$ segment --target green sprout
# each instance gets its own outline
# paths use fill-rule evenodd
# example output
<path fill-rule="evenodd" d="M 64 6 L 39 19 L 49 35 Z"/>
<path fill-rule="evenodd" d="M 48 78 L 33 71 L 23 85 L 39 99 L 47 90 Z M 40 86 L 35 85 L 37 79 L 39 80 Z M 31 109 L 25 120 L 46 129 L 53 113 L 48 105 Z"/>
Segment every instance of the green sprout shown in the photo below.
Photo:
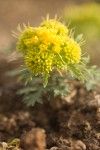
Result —
<path fill-rule="evenodd" d="M 37 102 L 42 103 L 42 96 L 47 95 L 49 100 L 50 99 L 56 97 L 62 96 L 66 96 L 70 91 L 71 87 L 68 81 L 71 77 L 74 79 L 78 79 L 82 81 L 86 81 L 86 84 L 89 79 L 91 79 L 92 81 L 93 76 L 90 72 L 94 70 L 88 67 L 87 68 L 88 58 L 89 57 L 84 57 L 83 53 L 82 55 L 81 45 L 83 41 L 78 35 L 75 39 L 73 35 L 69 29 L 63 24 L 55 19 L 47 19 L 41 23 L 39 27 L 33 27 L 29 25 L 28 26 L 24 25 L 24 29 L 22 30 L 20 26 L 18 26 L 19 34 L 15 33 L 15 37 L 16 35 L 18 39 L 17 45 L 17 49 L 22 55 L 21 54 L 21 58 L 23 61 L 23 65 L 17 73 L 19 77 L 18 80 L 24 81 L 27 86 L 19 90 L 18 93 L 24 95 L 23 100 L 24 98 L 24 102 L 28 104 L 29 106 L 33 105 Z"/>

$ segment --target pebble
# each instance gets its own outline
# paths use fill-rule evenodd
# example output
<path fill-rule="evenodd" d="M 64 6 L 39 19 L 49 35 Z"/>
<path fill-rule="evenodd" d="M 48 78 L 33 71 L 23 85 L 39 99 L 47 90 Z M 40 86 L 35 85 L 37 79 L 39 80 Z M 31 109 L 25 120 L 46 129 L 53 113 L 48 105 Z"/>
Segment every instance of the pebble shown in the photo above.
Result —
<path fill-rule="evenodd" d="M 74 143 L 73 147 L 74 145 L 74 150 L 86 150 L 86 146 L 82 141 L 78 140 Z"/>

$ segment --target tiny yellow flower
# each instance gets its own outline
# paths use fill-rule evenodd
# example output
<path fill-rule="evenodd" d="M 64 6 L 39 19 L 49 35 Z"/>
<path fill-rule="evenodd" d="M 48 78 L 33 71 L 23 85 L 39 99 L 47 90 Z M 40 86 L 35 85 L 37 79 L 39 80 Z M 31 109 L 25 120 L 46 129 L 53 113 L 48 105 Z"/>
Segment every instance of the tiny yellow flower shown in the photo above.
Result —
<path fill-rule="evenodd" d="M 40 41 L 41 42 L 47 45 L 48 44 L 49 45 L 52 41 L 52 32 L 51 32 L 47 29 L 44 27 L 40 27 L 36 29 L 36 34 Z"/>
<path fill-rule="evenodd" d="M 41 24 L 42 28 L 44 26 L 47 28 L 51 28 L 57 30 L 57 34 L 67 35 L 68 33 L 68 29 L 65 27 L 67 26 L 65 26 L 59 22 L 53 19 L 49 20 L 47 20 L 42 23 Z"/>
<path fill-rule="evenodd" d="M 24 43 L 25 43 L 26 47 L 30 47 L 35 45 L 39 45 L 40 42 L 37 36 L 34 36 L 29 39 L 26 39 Z"/>
<path fill-rule="evenodd" d="M 52 50 L 56 53 L 60 53 L 61 49 L 61 47 L 56 45 L 55 44 L 52 48 Z"/>
<path fill-rule="evenodd" d="M 40 51 L 44 51 L 47 50 L 48 46 L 44 44 L 40 44 L 39 47 Z"/>

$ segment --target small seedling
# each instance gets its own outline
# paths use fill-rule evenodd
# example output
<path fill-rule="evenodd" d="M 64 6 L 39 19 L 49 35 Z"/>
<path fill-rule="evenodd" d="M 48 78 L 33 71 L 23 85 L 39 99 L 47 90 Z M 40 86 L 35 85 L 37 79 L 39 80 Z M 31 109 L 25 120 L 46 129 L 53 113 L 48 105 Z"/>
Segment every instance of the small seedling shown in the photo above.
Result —
<path fill-rule="evenodd" d="M 87 66 L 88 61 L 88 57 L 84 57 L 82 53 L 81 47 L 82 41 L 81 36 L 74 38 L 72 33 L 68 28 L 68 27 L 63 24 L 55 19 L 48 19 L 41 23 L 39 27 L 33 27 L 28 24 L 28 26 L 27 27 L 24 23 L 24 29 L 21 29 L 20 25 L 18 28 L 19 33 L 14 33 L 14 34 L 18 39 L 17 45 L 17 49 L 22 55 L 21 54 L 21 58 L 23 61 L 23 65 L 18 73 L 19 75 L 19 80 L 24 80 L 26 85 L 28 85 L 26 87 L 18 91 L 18 93 L 23 94 L 24 94 L 24 101 L 29 105 L 34 105 L 36 101 L 37 102 L 42 102 L 42 96 L 45 94 L 49 95 L 48 96 L 48 100 L 50 97 L 61 96 L 66 95 L 70 90 L 70 86 L 68 82 L 68 78 L 71 77 L 76 78 L 83 81 L 88 79 L 93 78 L 91 72 Z"/>

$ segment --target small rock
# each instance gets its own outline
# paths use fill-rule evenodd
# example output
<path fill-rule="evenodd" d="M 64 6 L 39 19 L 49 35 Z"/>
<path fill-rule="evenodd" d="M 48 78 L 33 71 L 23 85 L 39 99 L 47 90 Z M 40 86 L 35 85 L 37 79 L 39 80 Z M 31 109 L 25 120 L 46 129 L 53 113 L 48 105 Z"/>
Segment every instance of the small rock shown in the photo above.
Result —
<path fill-rule="evenodd" d="M 0 142 L 0 150 L 6 150 L 8 145 L 6 145 L 8 144 L 4 142 Z"/>
<path fill-rule="evenodd" d="M 100 108 L 98 108 L 97 111 L 96 117 L 99 122 L 100 120 Z"/>
<path fill-rule="evenodd" d="M 54 147 L 50 148 L 50 150 L 59 150 L 59 148 L 57 147 Z"/>
<path fill-rule="evenodd" d="M 89 122 L 85 122 L 85 129 L 86 131 L 90 131 L 91 130 L 91 126 Z"/>
<path fill-rule="evenodd" d="M 20 148 L 16 147 L 12 150 L 22 150 Z"/>
<path fill-rule="evenodd" d="M 73 150 L 86 150 L 86 146 L 82 141 L 78 140 L 75 142 L 74 142 L 73 146 Z"/>
<path fill-rule="evenodd" d="M 25 150 L 45 150 L 46 145 L 45 136 L 46 138 L 45 131 L 42 129 L 39 128 L 35 128 L 30 131 L 24 134 L 21 139 L 20 144 L 21 148 Z"/>

